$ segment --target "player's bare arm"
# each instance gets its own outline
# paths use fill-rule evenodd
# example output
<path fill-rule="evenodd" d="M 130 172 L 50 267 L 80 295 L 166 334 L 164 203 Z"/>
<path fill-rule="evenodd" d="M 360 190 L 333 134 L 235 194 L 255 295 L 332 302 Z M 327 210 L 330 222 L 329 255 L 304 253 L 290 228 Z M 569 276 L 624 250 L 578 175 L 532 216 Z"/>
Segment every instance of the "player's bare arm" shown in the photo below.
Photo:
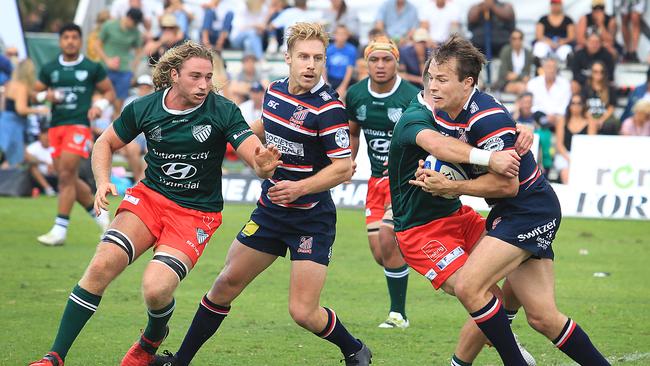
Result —
<path fill-rule="evenodd" d="M 290 203 L 302 196 L 309 194 L 321 192 L 328 190 L 342 183 L 351 179 L 353 173 L 351 160 L 348 156 L 347 158 L 330 158 L 332 163 L 314 175 L 298 181 L 282 180 L 268 190 L 268 196 L 274 204 L 285 204 Z"/>
<path fill-rule="evenodd" d="M 351 156 L 353 171 L 353 175 L 356 170 L 356 157 L 358 153 L 359 148 L 361 128 L 359 124 L 354 121 L 350 120 L 349 121 L 350 144 L 351 152 Z"/>
<path fill-rule="evenodd" d="M 108 106 L 112 104 L 114 100 L 116 95 L 111 82 L 108 77 L 101 81 L 96 84 L 96 90 L 101 94 L 101 98 L 95 100 L 92 106 L 88 111 L 87 115 L 89 120 L 93 120 L 100 117 L 103 112 Z"/>
<path fill-rule="evenodd" d="M 517 138 L 515 142 L 515 151 L 521 156 L 525 155 L 530 149 L 532 145 L 534 137 L 534 133 L 532 128 L 528 127 L 528 126 L 517 123 L 516 126 Z"/>
<path fill-rule="evenodd" d="M 280 160 L 281 154 L 277 148 L 271 144 L 265 148 L 256 136 L 250 136 L 239 145 L 236 151 L 238 157 L 247 163 L 252 168 L 253 168 L 257 176 L 263 179 L 272 177 L 277 167 L 282 163 Z"/>
<path fill-rule="evenodd" d="M 420 187 L 425 191 L 437 196 L 450 195 L 456 196 L 463 195 L 468 195 L 485 198 L 499 198 L 514 197 L 518 194 L 519 182 L 517 177 L 507 177 L 493 173 L 487 173 L 475 179 L 459 181 L 452 181 L 442 174 L 438 172 L 428 169 L 422 169 L 422 174 L 418 179 L 409 181 L 409 183 Z"/>
<path fill-rule="evenodd" d="M 258 119 L 256 120 L 250 124 L 250 127 L 252 131 L 258 138 L 263 144 L 266 143 L 265 138 L 265 132 L 262 120 Z"/>
<path fill-rule="evenodd" d="M 109 193 L 116 197 L 117 193 L 115 185 L 110 182 L 110 171 L 113 153 L 126 145 L 116 134 L 112 124 L 101 134 L 94 145 L 92 155 L 92 169 L 95 179 L 97 187 L 97 191 L 95 195 L 95 199 L 94 206 L 96 214 L 100 214 L 100 209 L 107 210 L 109 203 L 106 197 Z"/>

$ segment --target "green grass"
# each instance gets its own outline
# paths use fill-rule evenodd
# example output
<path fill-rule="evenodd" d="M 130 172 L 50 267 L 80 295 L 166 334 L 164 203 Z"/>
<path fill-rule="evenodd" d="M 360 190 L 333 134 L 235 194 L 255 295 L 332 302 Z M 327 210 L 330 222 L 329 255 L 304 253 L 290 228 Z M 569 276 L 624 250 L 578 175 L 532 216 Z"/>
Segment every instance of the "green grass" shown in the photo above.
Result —
<path fill-rule="evenodd" d="M 646 222 L 564 219 L 556 243 L 556 287 L 558 307 L 579 322 L 602 352 L 617 364 L 650 365 L 650 224 Z M 47 351 L 53 340 L 68 294 L 79 278 L 93 253 L 99 234 L 95 225 L 78 206 L 74 210 L 67 245 L 56 248 L 42 247 L 34 238 L 50 229 L 55 209 L 55 199 L 18 199 L 0 198 L 0 345 L 0 365 L 24 365 Z M 386 317 L 388 302 L 383 272 L 372 260 L 367 244 L 362 210 L 340 210 L 337 242 L 321 304 L 334 308 L 348 329 L 373 349 L 375 365 L 447 365 L 466 314 L 455 298 L 433 291 L 428 282 L 412 271 L 407 306 L 411 327 L 405 331 L 377 329 L 377 324 Z M 336 348 L 303 330 L 293 323 L 287 311 L 289 260 L 279 259 L 267 272 L 262 274 L 236 301 L 222 328 L 203 348 L 193 365 L 339 365 L 340 354 Z M 146 324 L 145 310 L 140 291 L 141 272 L 148 261 L 144 257 L 129 268 L 107 290 L 99 310 L 88 324 L 68 355 L 67 365 L 116 365 Z M 251 206 L 226 205 L 223 224 L 211 241 L 202 259 L 176 293 L 177 307 L 170 324 L 171 333 L 163 348 L 177 349 L 201 298 L 221 268 L 227 247 L 250 214 Z M 552 346 L 545 338 L 531 330 L 521 314 L 512 325 L 540 365 L 571 365 L 570 360 Z M 500 365 L 495 351 L 486 347 L 474 365 Z M 595 278 L 593 272 L 611 272 L 611 277 Z M 579 255 L 579 249 L 588 249 L 589 255 Z"/>

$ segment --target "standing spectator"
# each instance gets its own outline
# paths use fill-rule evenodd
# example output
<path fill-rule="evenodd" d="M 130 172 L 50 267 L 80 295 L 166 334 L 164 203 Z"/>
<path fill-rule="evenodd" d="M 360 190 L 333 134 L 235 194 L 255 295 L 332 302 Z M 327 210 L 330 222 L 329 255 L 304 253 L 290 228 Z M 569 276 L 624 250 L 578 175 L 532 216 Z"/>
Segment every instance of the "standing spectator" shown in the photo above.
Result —
<path fill-rule="evenodd" d="M 572 139 L 573 135 L 582 134 L 595 135 L 597 131 L 597 126 L 589 114 L 586 107 L 584 98 L 578 94 L 573 94 L 571 98 L 570 104 L 566 111 L 565 117 L 558 119 L 556 126 L 556 153 L 554 161 L 554 168 L 559 171 L 561 183 L 567 184 L 569 179 L 569 174 L 570 154 Z"/>
<path fill-rule="evenodd" d="M 615 63 L 614 59 L 602 44 L 601 38 L 597 33 L 593 33 L 588 36 L 587 40 L 586 47 L 576 52 L 572 64 L 573 81 L 572 81 L 574 93 L 580 91 L 580 89 L 585 83 L 591 72 L 591 67 L 594 62 L 599 61 L 605 65 L 610 81 L 613 81 Z"/>
<path fill-rule="evenodd" d="M 414 85 L 419 88 L 423 88 L 422 80 L 421 78 L 426 60 L 430 52 L 430 48 L 428 46 L 430 42 L 429 32 L 423 28 L 418 28 L 412 35 L 413 43 L 399 48 L 400 59 L 399 57 L 399 66 L 400 76 Z"/>
<path fill-rule="evenodd" d="M 621 14 L 622 35 L 624 43 L 624 60 L 632 62 L 640 62 L 637 52 L 641 29 L 641 18 L 645 11 L 646 0 L 617 0 L 615 3 L 615 7 Z"/>
<path fill-rule="evenodd" d="M 283 30 L 279 29 L 274 29 L 271 23 L 286 9 L 290 7 L 287 4 L 287 0 L 268 0 L 267 16 L 265 21 L 266 29 L 264 39 L 264 48 L 266 51 L 269 46 L 269 39 L 275 39 L 276 43 L 273 48 L 268 51 L 272 52 L 278 52 L 283 42 L 284 35 Z"/>
<path fill-rule="evenodd" d="M 524 33 L 520 30 L 516 29 L 510 34 L 510 44 L 502 48 L 500 55 L 500 65 L 497 79 L 493 84 L 494 89 L 508 93 L 521 94 L 526 90 L 526 86 L 530 78 L 531 72 L 533 65 L 533 56 L 530 50 L 523 46 Z"/>
<path fill-rule="evenodd" d="M 124 17 L 107 21 L 102 27 L 100 34 L 101 43 L 98 44 L 96 50 L 108 70 L 108 76 L 115 90 L 116 95 L 114 107 L 116 111 L 121 110 L 123 102 L 127 97 L 134 71 L 139 61 L 141 50 L 142 40 L 140 32 L 136 26 L 142 21 L 142 11 L 135 8 L 131 8 Z"/>
<path fill-rule="evenodd" d="M 164 14 L 160 19 L 161 32 L 160 35 L 148 41 L 144 46 L 144 52 L 149 58 L 149 64 L 155 65 L 165 52 L 169 49 L 179 44 L 183 41 L 183 34 L 179 27 L 175 16 L 171 14 Z"/>
<path fill-rule="evenodd" d="M 614 114 L 614 108 L 617 98 L 615 88 L 612 86 L 607 74 L 607 70 L 604 64 L 599 61 L 595 61 L 591 67 L 591 74 L 586 83 L 582 89 L 582 95 L 586 103 L 589 114 L 596 124 L 599 134 L 614 135 L 618 134 L 619 129 L 619 125 Z"/>
<path fill-rule="evenodd" d="M 319 12 L 310 12 L 307 7 L 307 0 L 295 0 L 294 2 L 295 6 L 286 8 L 279 13 L 277 17 L 272 20 L 270 24 L 270 29 L 284 36 L 285 30 L 299 22 L 316 22 L 320 23 L 322 20 Z M 284 39 L 279 43 L 283 45 Z"/>
<path fill-rule="evenodd" d="M 265 88 L 259 83 L 256 82 L 251 85 L 250 92 L 250 98 L 246 101 L 240 104 L 239 107 L 246 122 L 250 125 L 254 122 L 260 119 L 262 115 L 263 101 Z"/>
<path fill-rule="evenodd" d="M 202 44 L 219 52 L 228 46 L 228 36 L 232 28 L 232 23 L 234 15 L 233 7 L 228 0 L 212 0 L 212 1 L 205 10 L 203 24 L 201 31 Z"/>
<path fill-rule="evenodd" d="M 349 35 L 347 27 L 341 24 L 337 26 L 334 36 L 334 43 L 329 45 L 326 50 L 326 78 L 331 87 L 337 91 L 341 100 L 344 100 L 347 89 L 351 83 L 356 59 L 356 48 L 348 42 Z"/>
<path fill-rule="evenodd" d="M 184 5 L 183 0 L 165 0 L 164 11 L 163 17 L 166 14 L 170 14 L 174 16 L 179 27 L 183 35 L 183 38 L 189 38 L 189 29 L 190 25 L 194 18 L 193 13 Z"/>
<path fill-rule="evenodd" d="M 603 45 L 612 56 L 613 58 L 617 58 L 618 53 L 615 46 L 615 40 L 617 28 L 616 18 L 605 13 L 605 0 L 592 0 L 592 11 L 579 19 L 576 29 L 576 49 L 581 49 L 587 47 L 588 37 L 591 34 L 596 33 L 600 35 Z"/>
<path fill-rule="evenodd" d="M 244 50 L 244 53 L 250 54 L 254 54 L 258 60 L 264 60 L 263 38 L 265 27 L 264 23 L 266 12 L 263 6 L 262 0 L 245 0 L 247 1 L 235 10 L 234 17 L 232 25 L 232 29 L 229 35 L 230 43 L 232 47 Z"/>
<path fill-rule="evenodd" d="M 548 58 L 542 61 L 542 70 L 543 74 L 533 78 L 527 83 L 527 90 L 533 94 L 533 112 L 543 112 L 546 116 L 548 120 L 550 129 L 555 127 L 558 121 L 564 115 L 571 98 L 571 86 L 568 80 L 561 76 L 557 75 L 557 60 Z"/>
<path fill-rule="evenodd" d="M 650 136 L 650 100 L 639 100 L 633 108 L 633 115 L 625 120 L 622 124 L 620 134 L 626 136 Z"/>
<path fill-rule="evenodd" d="M 25 162 L 27 163 L 29 171 L 35 183 L 43 189 L 44 193 L 48 196 L 55 196 L 56 192 L 54 188 L 57 184 L 57 180 L 53 164 L 52 154 L 54 150 L 49 144 L 48 131 L 47 127 L 41 127 L 37 140 L 28 145 L 25 150 Z"/>
<path fill-rule="evenodd" d="M 413 32 L 417 27 L 419 23 L 417 8 L 407 0 L 385 0 L 378 11 L 375 23 L 375 28 L 382 30 L 399 45 L 405 44 L 410 38 Z"/>
<path fill-rule="evenodd" d="M 643 99 L 650 100 L 650 66 L 647 71 L 646 82 L 642 84 L 637 86 L 629 95 L 627 104 L 625 109 L 621 117 L 622 122 L 632 115 L 632 111 L 633 107 L 639 100 Z"/>
<path fill-rule="evenodd" d="M 100 56 L 97 51 L 98 44 L 100 43 L 100 34 L 103 24 L 107 21 L 111 19 L 110 11 L 106 9 L 99 11 L 96 17 L 95 25 L 92 31 L 88 34 L 86 42 L 86 46 L 87 52 L 86 56 L 91 60 L 95 62 L 101 62 Z"/>
<path fill-rule="evenodd" d="M 472 34 L 471 42 L 484 53 L 488 60 L 492 59 L 494 55 L 499 55 L 501 48 L 509 43 L 509 37 L 515 27 L 515 14 L 512 5 L 498 0 L 485 0 L 472 6 L 468 13 L 468 27 Z"/>
<path fill-rule="evenodd" d="M 428 30 L 431 40 L 430 47 L 435 48 L 440 44 L 447 40 L 452 33 L 458 32 L 461 28 L 461 12 L 456 3 L 452 1 L 444 0 L 429 0 L 424 8 L 419 12 L 420 22 L 420 26 Z"/>
<path fill-rule="evenodd" d="M 110 13 L 112 19 L 119 19 L 125 16 L 129 10 L 133 8 L 138 9 L 142 12 L 142 27 L 145 34 L 144 38 L 149 39 L 152 32 L 157 32 L 157 20 L 159 16 L 163 14 L 163 3 L 159 0 L 116 0 L 111 4 Z"/>
<path fill-rule="evenodd" d="M 26 118 L 28 114 L 34 114 L 45 115 L 49 113 L 49 108 L 45 107 L 29 107 L 29 95 L 33 93 L 36 80 L 34 65 L 30 59 L 25 59 L 18 64 L 12 73 L 11 79 L 6 83 L 5 110 L 0 113 L 0 151 L 4 152 L 5 160 L 3 164 L 3 168 L 14 168 L 24 161 L 24 138 L 27 122 Z"/>
<path fill-rule="evenodd" d="M 562 61 L 566 61 L 567 57 L 572 51 L 572 46 L 575 41 L 575 26 L 572 19 L 564 13 L 563 8 L 562 0 L 550 0 L 550 14 L 542 16 L 539 20 L 536 26 L 536 41 L 533 50 L 533 54 L 540 59 L 553 56 L 558 58 Z"/>
<path fill-rule="evenodd" d="M 539 136 L 539 148 L 537 158 L 538 165 L 542 167 L 545 173 L 552 167 L 553 161 L 551 150 L 553 135 L 549 128 L 545 114 L 541 112 L 533 113 L 533 94 L 528 91 L 518 95 L 515 105 L 515 109 L 512 114 L 513 118 L 515 122 L 529 127 L 534 130 L 534 134 Z"/>
<path fill-rule="evenodd" d="M 359 47 L 360 31 L 360 21 L 357 12 L 348 7 L 345 0 L 331 0 L 331 6 L 329 11 L 327 11 L 323 14 L 327 32 L 331 37 L 335 33 L 337 25 L 346 25 L 350 35 L 348 41 L 356 47 Z"/>

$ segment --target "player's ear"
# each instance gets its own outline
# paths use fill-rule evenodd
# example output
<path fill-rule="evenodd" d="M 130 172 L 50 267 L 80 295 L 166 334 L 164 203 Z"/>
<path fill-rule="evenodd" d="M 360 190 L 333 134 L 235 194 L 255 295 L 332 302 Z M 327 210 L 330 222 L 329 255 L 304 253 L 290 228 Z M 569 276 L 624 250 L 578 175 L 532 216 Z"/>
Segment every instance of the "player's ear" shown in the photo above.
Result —
<path fill-rule="evenodd" d="M 176 83 L 179 77 L 179 73 L 177 69 L 173 68 L 170 71 L 170 75 L 173 83 Z"/>

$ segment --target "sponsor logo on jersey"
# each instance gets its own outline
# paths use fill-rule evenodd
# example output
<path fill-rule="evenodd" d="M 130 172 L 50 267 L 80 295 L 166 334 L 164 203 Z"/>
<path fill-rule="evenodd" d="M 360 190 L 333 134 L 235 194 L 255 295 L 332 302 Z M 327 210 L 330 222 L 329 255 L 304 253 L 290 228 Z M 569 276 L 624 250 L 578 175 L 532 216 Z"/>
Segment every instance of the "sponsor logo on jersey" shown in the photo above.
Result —
<path fill-rule="evenodd" d="M 369 141 L 369 145 L 372 150 L 377 152 L 378 153 L 385 154 L 389 152 L 390 142 L 390 140 L 378 138 Z"/>
<path fill-rule="evenodd" d="M 309 112 L 310 111 L 301 105 L 298 105 L 294 111 L 292 116 L 289 120 L 290 124 L 295 127 L 301 127 Z"/>
<path fill-rule="evenodd" d="M 179 180 L 191 178 L 197 173 L 197 169 L 192 165 L 187 164 L 183 163 L 166 163 L 161 168 L 165 174 L 173 179 Z"/>
<path fill-rule="evenodd" d="M 172 120 L 172 123 L 184 123 L 189 121 L 189 119 L 187 118 L 183 118 L 179 119 L 176 119 Z"/>
<path fill-rule="evenodd" d="M 397 123 L 402 115 L 402 108 L 387 108 L 387 113 L 388 117 L 393 123 Z"/>
<path fill-rule="evenodd" d="M 51 82 L 54 83 L 58 83 L 59 81 L 59 77 L 60 75 L 58 70 L 54 70 L 50 75 Z"/>
<path fill-rule="evenodd" d="M 362 105 L 356 109 L 356 116 L 357 120 L 361 121 L 365 121 L 367 117 L 367 109 L 366 105 Z"/>
<path fill-rule="evenodd" d="M 159 142 L 162 141 L 162 133 L 161 128 L 160 126 L 156 126 L 147 133 L 149 139 Z"/>
<path fill-rule="evenodd" d="M 421 249 L 428 258 L 434 263 L 438 260 L 445 254 L 447 253 L 447 249 L 442 243 L 437 240 L 431 240 L 425 244 Z"/>
<path fill-rule="evenodd" d="M 202 219 L 203 223 L 209 228 L 207 229 L 211 229 L 211 226 L 214 221 L 214 219 L 213 217 L 203 216 Z"/>
<path fill-rule="evenodd" d="M 434 269 L 430 269 L 425 275 L 425 276 L 428 280 L 433 281 L 437 276 L 437 274 Z"/>
<path fill-rule="evenodd" d="M 439 261 L 436 264 L 439 270 L 443 270 L 450 264 L 461 256 L 464 252 L 463 248 L 457 247 Z"/>
<path fill-rule="evenodd" d="M 273 100 L 269 100 L 267 104 L 267 106 L 275 110 L 279 104 L 280 103 Z"/>
<path fill-rule="evenodd" d="M 86 70 L 76 70 L 74 74 L 76 79 L 81 82 L 83 82 L 88 76 L 88 71 Z"/>
<path fill-rule="evenodd" d="M 209 236 L 203 229 L 199 228 L 197 228 L 196 231 L 196 235 L 198 244 L 200 245 L 204 244 L 204 243 Z"/>
<path fill-rule="evenodd" d="M 243 130 L 234 134 L 233 135 L 233 139 L 236 140 L 242 136 L 248 133 L 253 131 L 250 129 L 246 129 L 244 130 Z"/>
<path fill-rule="evenodd" d="M 504 147 L 505 144 L 502 138 L 498 136 L 496 136 L 491 138 L 486 141 L 483 147 L 484 150 L 491 151 L 501 151 Z"/>
<path fill-rule="evenodd" d="M 286 154 L 304 157 L 304 147 L 302 143 L 295 142 L 287 140 L 281 137 L 265 131 L 265 136 L 266 142 L 274 144 L 281 153 Z"/>
<path fill-rule="evenodd" d="M 336 133 L 335 136 L 335 141 L 338 146 L 342 148 L 348 148 L 350 144 L 350 139 L 347 131 L 343 128 L 339 128 Z"/>
<path fill-rule="evenodd" d="M 492 230 L 494 230 L 498 224 L 502 221 L 502 217 L 498 216 L 500 217 L 495 218 L 492 224 Z"/>
<path fill-rule="evenodd" d="M 552 239 L 555 229 L 557 226 L 557 219 L 553 219 L 545 224 L 538 226 L 527 232 L 522 234 L 518 234 L 517 238 L 519 242 L 535 238 L 538 243 L 538 247 L 545 249 L 550 245 L 550 239 Z M 542 234 L 545 234 L 548 233 L 544 238 Z"/>
<path fill-rule="evenodd" d="M 137 205 L 138 204 L 140 199 L 133 196 L 127 193 L 124 197 L 124 200 L 133 204 L 133 205 Z"/>
<path fill-rule="evenodd" d="M 313 237 L 311 236 L 302 236 L 300 239 L 300 243 L 297 252 L 300 253 L 308 254 L 312 254 L 312 249 Z"/>
<path fill-rule="evenodd" d="M 459 136 L 458 139 L 463 142 L 467 143 L 468 141 L 468 139 L 464 128 L 459 128 L 458 133 Z"/>
<path fill-rule="evenodd" d="M 250 236 L 254 235 L 257 230 L 259 229 L 259 225 L 253 221 L 251 219 L 244 227 L 241 231 L 242 235 L 245 236 Z"/>
<path fill-rule="evenodd" d="M 477 112 L 479 108 L 475 101 L 473 101 L 470 106 L 470 113 L 473 114 Z"/>
<path fill-rule="evenodd" d="M 322 101 L 328 101 L 332 99 L 332 98 L 328 92 L 324 91 L 320 93 L 319 92 L 319 96 L 324 100 Z"/>
<path fill-rule="evenodd" d="M 212 126 L 210 125 L 201 125 L 197 126 L 192 126 L 192 134 L 197 141 L 202 142 L 206 141 L 210 135 L 211 134 Z"/>

